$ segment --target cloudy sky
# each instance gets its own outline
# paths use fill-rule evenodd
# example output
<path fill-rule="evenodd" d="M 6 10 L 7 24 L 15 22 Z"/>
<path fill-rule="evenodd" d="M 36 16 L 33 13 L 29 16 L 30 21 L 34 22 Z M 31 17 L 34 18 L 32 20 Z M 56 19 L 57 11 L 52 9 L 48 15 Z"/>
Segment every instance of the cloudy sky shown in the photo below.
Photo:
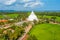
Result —
<path fill-rule="evenodd" d="M 60 10 L 60 0 L 0 0 L 0 10 L 10 10 L 23 11 L 29 10 L 32 11 L 30 10 L 40 11 L 51 10 L 49 11 L 54 10 Z"/>

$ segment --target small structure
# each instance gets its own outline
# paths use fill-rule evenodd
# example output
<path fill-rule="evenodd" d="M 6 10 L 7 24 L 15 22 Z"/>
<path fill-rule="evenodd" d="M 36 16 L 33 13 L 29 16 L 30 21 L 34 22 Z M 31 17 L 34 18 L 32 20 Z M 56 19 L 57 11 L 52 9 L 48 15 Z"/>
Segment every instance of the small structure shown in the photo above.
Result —
<path fill-rule="evenodd" d="M 8 20 L 0 20 L 0 22 L 8 22 Z"/>
<path fill-rule="evenodd" d="M 34 20 L 38 21 L 38 19 L 36 15 L 35 15 L 33 11 L 32 11 L 30 15 L 27 19 L 29 21 L 34 21 Z"/>
<path fill-rule="evenodd" d="M 15 19 L 7 19 L 11 21 Z"/>

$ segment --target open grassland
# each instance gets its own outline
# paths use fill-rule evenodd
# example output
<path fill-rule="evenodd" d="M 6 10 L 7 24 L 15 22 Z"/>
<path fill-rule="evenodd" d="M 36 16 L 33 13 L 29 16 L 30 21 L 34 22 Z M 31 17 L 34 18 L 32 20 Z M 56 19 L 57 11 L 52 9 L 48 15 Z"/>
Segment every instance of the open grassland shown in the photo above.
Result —
<path fill-rule="evenodd" d="M 35 25 L 32 29 L 29 34 L 31 35 L 35 35 L 38 40 L 60 40 L 60 25 L 56 24 L 37 24 L 39 25 Z"/>
<path fill-rule="evenodd" d="M 8 14 L 4 15 L 0 15 L 0 18 L 7 18 L 5 17 L 9 18 L 7 17 L 11 18 L 15 18 L 20 14 Z"/>
<path fill-rule="evenodd" d="M 14 18 L 18 16 L 20 14 L 7 14 L 7 16 L 10 16 L 8 17 Z"/>

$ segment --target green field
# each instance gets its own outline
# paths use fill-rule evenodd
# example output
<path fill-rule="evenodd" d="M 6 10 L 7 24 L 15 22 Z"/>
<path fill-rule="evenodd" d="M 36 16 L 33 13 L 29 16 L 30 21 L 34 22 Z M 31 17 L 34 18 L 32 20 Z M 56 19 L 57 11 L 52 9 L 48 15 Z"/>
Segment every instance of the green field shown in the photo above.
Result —
<path fill-rule="evenodd" d="M 39 25 L 35 25 L 32 29 L 29 34 L 31 35 L 35 35 L 38 40 L 60 40 L 60 25 L 56 24 L 37 24 Z"/>
<path fill-rule="evenodd" d="M 4 16 L 5 15 L 0 15 L 0 18 L 5 18 L 7 15 L 7 19 L 8 17 L 11 18 L 15 18 L 20 14 L 7 14 Z"/>

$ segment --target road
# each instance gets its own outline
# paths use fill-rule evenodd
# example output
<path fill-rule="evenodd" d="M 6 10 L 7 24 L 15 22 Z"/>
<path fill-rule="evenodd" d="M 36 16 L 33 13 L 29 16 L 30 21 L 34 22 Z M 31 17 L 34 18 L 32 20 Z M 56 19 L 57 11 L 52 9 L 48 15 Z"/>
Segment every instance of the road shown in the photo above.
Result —
<path fill-rule="evenodd" d="M 33 25 L 28 25 L 30 26 L 26 27 L 24 35 L 21 35 L 23 36 L 18 39 L 19 40 L 25 40 L 27 37 L 27 33 L 31 30 L 32 26 Z"/>

